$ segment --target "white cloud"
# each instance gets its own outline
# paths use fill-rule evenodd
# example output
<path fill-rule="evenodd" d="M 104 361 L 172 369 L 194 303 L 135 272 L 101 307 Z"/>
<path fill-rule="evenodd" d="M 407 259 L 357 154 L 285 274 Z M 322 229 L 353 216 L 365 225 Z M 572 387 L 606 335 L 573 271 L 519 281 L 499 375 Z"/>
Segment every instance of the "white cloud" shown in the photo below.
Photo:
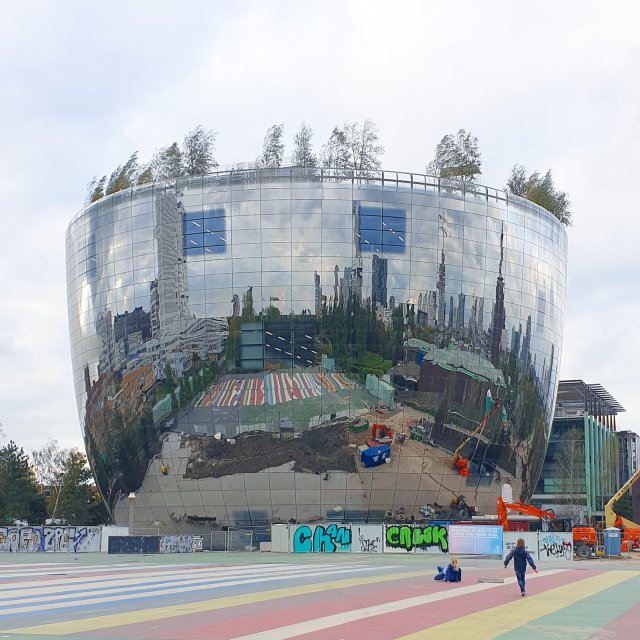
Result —
<path fill-rule="evenodd" d="M 1 247 L 0 420 L 6 433 L 30 449 L 53 437 L 68 446 L 81 444 L 69 359 L 65 293 L 64 229 L 81 205 L 89 178 L 109 172 L 138 148 L 143 159 L 200 123 L 219 132 L 217 158 L 222 164 L 254 159 L 268 125 L 285 121 L 287 141 L 303 119 L 316 130 L 315 145 L 318 150 L 335 124 L 370 117 L 379 125 L 386 151 L 384 165 L 393 170 L 422 171 L 443 134 L 464 126 L 480 138 L 486 184 L 501 188 L 515 161 L 531 170 L 552 168 L 558 186 L 572 197 L 575 225 L 569 232 L 569 274 L 562 376 L 601 383 L 626 409 L 617 426 L 640 431 L 640 409 L 633 366 L 640 358 L 640 346 L 633 322 L 639 317 L 637 195 L 634 190 L 635 142 L 640 136 L 640 89 L 634 80 L 640 60 L 636 39 L 640 8 L 629 2 L 606 8 L 596 2 L 537 3 L 535 8 L 510 2 L 437 4 L 420 2 L 227 3 L 193 2 L 112 2 L 106 7 L 72 1 L 5 6 L 0 32 L 0 69 L 3 81 L 0 197 L 4 208 Z"/>

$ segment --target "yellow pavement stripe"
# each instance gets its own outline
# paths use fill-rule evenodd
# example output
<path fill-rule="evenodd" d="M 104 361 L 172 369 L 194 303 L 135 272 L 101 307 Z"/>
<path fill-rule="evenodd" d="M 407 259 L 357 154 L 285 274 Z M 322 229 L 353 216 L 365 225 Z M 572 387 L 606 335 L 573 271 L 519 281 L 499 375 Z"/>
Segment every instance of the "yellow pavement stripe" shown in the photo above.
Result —
<path fill-rule="evenodd" d="M 426 575 L 424 571 L 401 572 L 387 575 L 345 579 L 269 591 L 232 596 L 197 602 L 94 617 L 76 620 L 12 629 L 2 629 L 3 633 L 18 633 L 40 635 L 64 635 L 74 633 L 88 632 L 118 626 L 159 620 L 179 616 L 216 610 L 231 607 L 326 591 L 418 577 Z"/>
<path fill-rule="evenodd" d="M 516 591 L 512 602 L 464 616 L 402 637 L 396 640 L 425 640 L 436 639 L 440 640 L 444 637 L 472 638 L 476 640 L 492 640 L 507 632 L 522 626 L 538 618 L 555 612 L 606 589 L 638 576 L 636 571 L 610 571 L 524 598 L 516 597 Z"/>

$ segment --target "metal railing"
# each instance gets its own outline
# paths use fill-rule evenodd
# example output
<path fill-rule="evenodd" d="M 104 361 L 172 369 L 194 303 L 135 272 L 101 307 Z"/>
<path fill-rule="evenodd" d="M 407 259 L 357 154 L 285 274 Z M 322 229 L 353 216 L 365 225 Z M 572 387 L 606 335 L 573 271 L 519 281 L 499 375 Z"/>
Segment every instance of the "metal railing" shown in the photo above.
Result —
<path fill-rule="evenodd" d="M 150 189 L 179 189 L 186 186 L 197 187 L 212 186 L 255 185 L 273 182 L 309 182 L 337 184 L 359 188 L 372 188 L 379 187 L 383 190 L 406 190 L 432 193 L 437 196 L 466 198 L 470 197 L 512 203 L 521 209 L 553 216 L 545 209 L 521 197 L 502 190 L 466 181 L 438 177 L 420 173 L 378 170 L 358 170 L 339 168 L 291 167 L 263 168 L 237 168 L 251 165 L 245 163 L 231 168 L 199 176 L 181 176 L 136 186 L 104 197 L 97 201 L 86 206 L 72 218 L 71 224 L 87 210 L 113 199 L 122 199 Z"/>

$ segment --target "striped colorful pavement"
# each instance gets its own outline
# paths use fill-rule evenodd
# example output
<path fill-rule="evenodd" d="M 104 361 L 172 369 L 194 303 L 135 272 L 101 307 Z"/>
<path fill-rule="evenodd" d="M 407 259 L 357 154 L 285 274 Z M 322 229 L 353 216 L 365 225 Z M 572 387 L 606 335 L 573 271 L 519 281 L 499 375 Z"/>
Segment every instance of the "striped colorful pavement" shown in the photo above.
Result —
<path fill-rule="evenodd" d="M 225 564 L 185 564 L 115 561 L 108 563 L 56 562 L 0 564 L 0 638 L 76 638 L 174 640 L 281 640 L 300 637 L 305 640 L 474 639 L 581 639 L 640 638 L 640 570 L 620 565 L 577 563 L 527 574 L 527 596 L 521 599 L 512 570 L 504 570 L 498 561 L 463 560 L 463 583 L 446 585 L 432 580 L 434 560 L 415 559 L 331 558 L 273 556 L 259 563 Z M 477 582 L 479 578 L 504 578 L 504 582 Z"/>

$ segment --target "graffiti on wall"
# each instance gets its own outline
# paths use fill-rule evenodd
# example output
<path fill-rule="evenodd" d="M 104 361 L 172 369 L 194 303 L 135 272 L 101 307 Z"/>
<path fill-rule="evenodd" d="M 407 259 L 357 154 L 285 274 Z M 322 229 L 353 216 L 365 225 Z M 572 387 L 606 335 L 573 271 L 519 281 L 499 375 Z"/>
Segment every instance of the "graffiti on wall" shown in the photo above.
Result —
<path fill-rule="evenodd" d="M 353 538 L 352 548 L 351 551 L 355 551 L 359 553 L 382 553 L 382 537 L 380 527 L 373 525 L 360 525 L 351 527 Z"/>
<path fill-rule="evenodd" d="M 558 560 L 572 560 L 573 556 L 573 548 L 571 534 L 555 533 L 549 532 L 542 535 L 539 540 L 539 554 L 541 559 Z"/>
<path fill-rule="evenodd" d="M 316 525 L 313 530 L 310 526 L 304 525 L 298 526 L 293 535 L 292 546 L 294 552 L 307 553 L 313 552 L 318 553 L 328 552 L 329 553 L 349 551 L 351 546 L 352 534 L 350 527 L 336 525 L 336 524 L 325 525 Z"/>
<path fill-rule="evenodd" d="M 159 543 L 159 553 L 169 554 L 178 553 L 191 553 L 202 549 L 203 540 L 202 536 L 184 535 L 167 535 L 161 537 Z"/>
<path fill-rule="evenodd" d="M 100 552 L 101 527 L 92 527 L 58 526 L 56 527 L 0 527 L 0 552 Z"/>
<path fill-rule="evenodd" d="M 442 525 L 412 526 L 408 525 L 392 525 L 386 527 L 385 538 L 385 546 L 391 549 L 400 549 L 409 552 L 416 550 L 426 550 L 431 548 L 435 548 L 445 554 L 449 549 L 447 528 Z"/>

